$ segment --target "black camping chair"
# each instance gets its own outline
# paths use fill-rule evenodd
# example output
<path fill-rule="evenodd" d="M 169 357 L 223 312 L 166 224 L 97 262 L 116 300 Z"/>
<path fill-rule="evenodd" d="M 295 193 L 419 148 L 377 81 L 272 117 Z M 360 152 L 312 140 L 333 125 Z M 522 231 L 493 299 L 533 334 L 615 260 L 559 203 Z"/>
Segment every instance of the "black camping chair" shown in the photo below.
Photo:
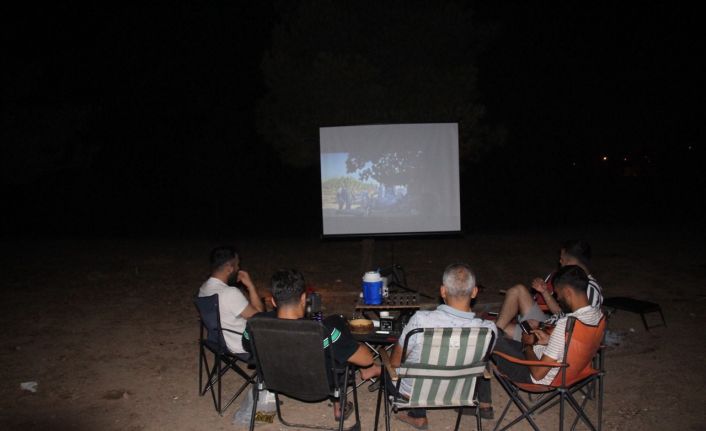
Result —
<path fill-rule="evenodd" d="M 261 390 L 266 389 L 275 394 L 277 415 L 281 423 L 289 427 L 323 429 L 343 431 L 344 411 L 347 400 L 347 389 L 350 378 L 352 382 L 355 414 L 355 424 L 347 430 L 360 430 L 360 421 L 354 368 L 346 364 L 343 368 L 336 366 L 331 338 L 324 338 L 324 327 L 320 322 L 309 320 L 291 320 L 256 317 L 248 321 L 248 331 L 257 371 L 257 384 L 253 386 L 254 399 L 250 430 L 254 429 L 258 395 Z M 280 406 L 279 394 L 306 402 L 320 402 L 332 397 L 340 400 L 341 411 L 338 427 L 334 428 L 312 424 L 292 424 L 283 419 Z M 331 345 L 327 352 L 325 346 Z M 328 365 L 326 359 L 327 353 L 329 357 Z"/>
<path fill-rule="evenodd" d="M 239 363 L 247 365 L 250 359 L 250 354 L 235 354 L 228 349 L 223 335 L 223 331 L 241 334 L 239 332 L 226 329 L 221 327 L 218 294 L 205 297 L 197 297 L 193 299 L 200 316 L 199 361 L 199 395 L 203 396 L 210 389 L 215 409 L 221 415 L 246 388 L 250 383 L 254 383 L 254 372 L 250 375 L 242 368 Z M 222 378 L 229 370 L 233 370 L 245 380 L 226 404 L 222 406 Z M 213 365 L 209 366 L 207 351 L 213 353 Z M 204 371 L 208 379 L 204 385 Z"/>

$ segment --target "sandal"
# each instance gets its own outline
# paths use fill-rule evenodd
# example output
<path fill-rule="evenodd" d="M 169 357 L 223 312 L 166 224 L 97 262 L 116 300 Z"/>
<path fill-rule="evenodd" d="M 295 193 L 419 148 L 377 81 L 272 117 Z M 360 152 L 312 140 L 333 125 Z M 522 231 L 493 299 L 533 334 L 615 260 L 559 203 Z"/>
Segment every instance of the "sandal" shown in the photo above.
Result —
<path fill-rule="evenodd" d="M 343 411 L 343 415 L 344 421 L 347 420 L 353 411 L 353 404 L 351 401 L 347 401 L 345 407 Z M 334 415 L 336 421 L 340 421 L 340 416 L 338 416 Z"/>

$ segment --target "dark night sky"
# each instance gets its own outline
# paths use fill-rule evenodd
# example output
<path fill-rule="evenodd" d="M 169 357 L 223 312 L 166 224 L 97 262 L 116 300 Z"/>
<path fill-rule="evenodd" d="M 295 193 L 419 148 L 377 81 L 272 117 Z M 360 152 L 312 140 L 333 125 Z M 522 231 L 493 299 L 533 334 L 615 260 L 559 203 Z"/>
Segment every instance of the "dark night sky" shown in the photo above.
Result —
<path fill-rule="evenodd" d="M 172 3 L 78 7 L 57 4 L 48 9 L 5 10 L 3 15 L 2 120 L 2 198 L 9 208 L 0 220 L 0 234 L 15 236 L 50 235 L 146 235 L 214 234 L 267 231 L 317 234 L 319 227 L 318 167 L 300 170 L 282 163 L 256 130 L 256 105 L 267 89 L 261 69 L 263 54 L 270 48 L 272 27 L 280 18 L 271 2 L 232 2 Z M 679 6 L 608 6 L 568 2 L 553 6 L 520 2 L 476 5 L 474 22 L 490 32 L 478 61 L 480 98 L 487 108 L 484 124 L 508 130 L 505 145 L 463 168 L 464 229 L 583 223 L 668 223 L 698 221 L 697 207 L 704 202 L 703 146 L 701 97 L 696 89 L 696 14 Z"/>

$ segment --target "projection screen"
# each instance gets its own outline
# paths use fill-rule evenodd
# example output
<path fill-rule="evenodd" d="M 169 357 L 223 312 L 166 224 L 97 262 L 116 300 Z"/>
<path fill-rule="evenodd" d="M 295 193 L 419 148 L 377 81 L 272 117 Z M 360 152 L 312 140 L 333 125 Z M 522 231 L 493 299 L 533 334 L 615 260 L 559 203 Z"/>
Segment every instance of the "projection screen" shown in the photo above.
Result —
<path fill-rule="evenodd" d="M 324 236 L 348 235 L 372 235 L 459 232 L 461 227 L 460 218 L 459 151 L 457 123 L 424 123 L 420 124 L 400 124 L 320 127 L 321 202 Z"/>

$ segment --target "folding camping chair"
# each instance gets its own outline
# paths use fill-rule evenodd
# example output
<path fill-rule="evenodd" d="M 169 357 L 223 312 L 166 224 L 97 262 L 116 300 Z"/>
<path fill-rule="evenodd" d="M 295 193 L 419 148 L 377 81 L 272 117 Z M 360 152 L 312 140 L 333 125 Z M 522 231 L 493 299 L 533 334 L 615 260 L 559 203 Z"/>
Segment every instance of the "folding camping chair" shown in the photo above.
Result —
<path fill-rule="evenodd" d="M 347 429 L 352 430 L 360 430 L 360 420 L 354 368 L 348 365 L 338 366 L 334 358 L 334 345 L 331 336 L 324 338 L 324 326 L 319 321 L 277 319 L 262 317 L 256 317 L 248 321 L 248 332 L 257 369 L 257 384 L 253 386 L 254 399 L 250 430 L 254 429 L 258 396 L 261 390 L 266 389 L 275 394 L 277 415 L 281 423 L 289 427 L 322 429 L 343 431 L 344 422 L 344 410 L 347 400 L 347 386 L 352 380 L 355 415 L 355 424 Z M 281 395 L 307 402 L 319 402 L 331 398 L 339 398 L 341 409 L 340 419 L 336 428 L 312 424 L 295 424 L 285 421 L 282 415 L 279 399 Z"/>
<path fill-rule="evenodd" d="M 418 328 L 409 332 L 404 340 L 402 357 L 406 358 L 409 341 L 412 336 L 422 337 L 422 349 L 419 363 L 402 362 L 398 370 L 392 369 L 387 352 L 380 351 L 384 366 L 378 396 L 374 429 L 377 430 L 381 399 L 385 399 L 385 430 L 390 431 L 390 410 L 395 411 L 414 408 L 460 408 L 454 429 L 458 430 L 464 407 L 473 407 L 478 405 L 476 386 L 477 379 L 484 378 L 484 373 L 494 342 L 494 333 L 487 328 Z M 400 386 L 403 378 L 408 380 L 412 390 L 408 396 L 400 393 Z M 395 386 L 394 394 L 389 394 L 385 381 L 386 373 Z M 483 429 L 479 412 L 476 417 L 478 431 Z"/>
<path fill-rule="evenodd" d="M 512 381 L 496 367 L 492 367 L 496 377 L 510 398 L 495 426 L 494 431 L 499 429 L 510 407 L 514 403 L 522 414 L 500 429 L 504 431 L 522 420 L 527 420 L 535 431 L 540 430 L 533 418 L 533 414 L 543 412 L 557 404 L 560 406 L 558 430 L 563 430 L 565 403 L 569 404 L 577 414 L 570 428 L 574 430 L 580 418 L 591 430 L 602 429 L 602 407 L 604 387 L 604 363 L 601 345 L 606 327 L 606 317 L 602 318 L 598 324 L 594 326 L 585 324 L 573 317 L 568 317 L 565 334 L 566 339 L 563 362 L 554 364 L 537 361 L 522 360 L 498 351 L 492 353 L 516 364 L 552 367 L 560 367 L 560 370 L 550 385 L 522 383 Z M 585 411 L 588 399 L 596 399 L 597 425 L 592 423 Z M 521 397 L 521 392 L 541 395 L 537 402 L 526 401 Z M 577 391 L 584 397 L 581 405 L 574 396 Z"/>
<path fill-rule="evenodd" d="M 216 411 L 221 415 L 244 390 L 253 380 L 255 373 L 249 374 L 239 365 L 240 361 L 247 366 L 250 354 L 236 354 L 229 351 L 223 335 L 223 331 L 241 334 L 239 332 L 226 329 L 221 327 L 218 294 L 206 297 L 195 297 L 194 302 L 200 317 L 199 362 L 199 395 L 203 396 L 210 389 Z M 226 404 L 222 406 L 222 378 L 229 370 L 233 370 L 245 380 Z M 213 365 L 209 366 L 207 351 L 213 353 Z M 208 379 L 204 385 L 204 371 Z"/>

